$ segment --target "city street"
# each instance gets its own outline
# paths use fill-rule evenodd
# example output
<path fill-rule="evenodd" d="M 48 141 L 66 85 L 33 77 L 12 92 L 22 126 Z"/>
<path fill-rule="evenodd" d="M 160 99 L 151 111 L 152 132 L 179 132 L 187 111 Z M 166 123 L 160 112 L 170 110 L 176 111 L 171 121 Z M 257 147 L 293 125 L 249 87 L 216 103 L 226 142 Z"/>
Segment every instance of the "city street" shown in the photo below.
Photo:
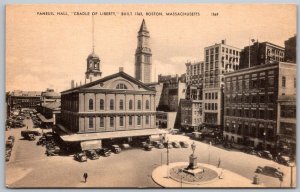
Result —
<path fill-rule="evenodd" d="M 145 151 L 141 149 L 131 149 L 123 151 L 119 154 L 113 154 L 109 157 L 101 157 L 97 160 L 91 160 L 81 163 L 73 160 L 73 156 L 61 156 L 47 157 L 44 153 L 46 147 L 37 146 L 35 141 L 29 141 L 21 139 L 20 132 L 26 128 L 19 129 L 13 129 L 6 131 L 6 138 L 10 135 L 15 135 L 16 139 L 12 154 L 10 161 L 6 163 L 6 185 L 11 188 L 28 186 L 33 187 L 161 187 L 152 181 L 151 175 L 152 170 L 156 167 L 161 165 L 161 156 L 164 165 L 166 162 L 166 149 L 157 149 L 155 148 L 151 151 Z M 221 167 L 241 175 L 252 180 L 256 167 L 261 166 L 272 165 L 281 169 L 285 175 L 282 187 L 290 187 L 290 168 L 265 159 L 232 150 L 230 151 L 203 143 L 198 141 L 195 141 L 197 147 L 195 153 L 198 157 L 198 162 L 217 165 L 219 158 L 221 159 Z M 169 154 L 170 162 L 177 162 L 188 161 L 188 157 L 192 152 L 190 148 L 184 148 L 174 149 L 169 150 Z M 261 182 L 267 187 L 280 187 L 279 179 L 271 177 L 258 174 Z M 176 140 L 186 140 L 190 145 L 193 141 L 187 137 L 180 135 L 168 135 L 169 141 Z M 84 171 L 88 173 L 87 183 L 83 183 L 83 175 Z M 32 121 L 26 119 L 25 124 L 29 126 L 32 130 Z M 294 168 L 294 175 L 297 169 Z M 226 177 L 226 171 L 223 176 Z"/>

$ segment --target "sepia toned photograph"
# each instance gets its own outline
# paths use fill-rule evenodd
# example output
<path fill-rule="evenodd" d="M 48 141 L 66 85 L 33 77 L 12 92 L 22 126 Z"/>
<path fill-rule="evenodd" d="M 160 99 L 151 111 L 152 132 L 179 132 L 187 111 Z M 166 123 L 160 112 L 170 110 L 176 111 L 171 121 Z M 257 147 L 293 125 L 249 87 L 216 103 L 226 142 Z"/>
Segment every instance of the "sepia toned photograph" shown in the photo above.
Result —
<path fill-rule="evenodd" d="M 297 6 L 293 4 L 6 4 L 5 17 L 5 67 L 6 71 L 5 126 L 5 184 L 7 188 L 192 188 L 253 188 L 257 189 L 272 188 L 292 189 L 296 187 L 296 89 L 297 85 L 296 58 Z"/>

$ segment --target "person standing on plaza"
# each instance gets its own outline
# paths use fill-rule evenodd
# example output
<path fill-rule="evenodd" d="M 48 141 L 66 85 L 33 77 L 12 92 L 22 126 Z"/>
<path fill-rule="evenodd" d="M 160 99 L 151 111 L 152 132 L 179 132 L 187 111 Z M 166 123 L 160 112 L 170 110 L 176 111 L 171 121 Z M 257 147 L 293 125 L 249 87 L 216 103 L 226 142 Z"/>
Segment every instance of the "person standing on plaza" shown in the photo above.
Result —
<path fill-rule="evenodd" d="M 88 174 L 85 172 L 83 176 L 84 178 L 84 182 L 86 183 L 87 182 Z"/>
<path fill-rule="evenodd" d="M 218 162 L 218 166 L 217 167 L 219 168 L 221 164 L 221 159 L 219 158 Z"/>

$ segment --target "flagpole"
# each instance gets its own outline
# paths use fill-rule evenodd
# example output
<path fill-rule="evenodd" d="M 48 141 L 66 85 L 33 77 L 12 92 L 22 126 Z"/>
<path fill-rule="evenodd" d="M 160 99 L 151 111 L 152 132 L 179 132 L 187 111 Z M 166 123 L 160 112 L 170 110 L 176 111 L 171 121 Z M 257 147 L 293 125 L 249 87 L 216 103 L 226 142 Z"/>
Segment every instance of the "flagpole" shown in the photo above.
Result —
<path fill-rule="evenodd" d="M 250 37 L 249 39 L 249 52 L 248 50 L 249 54 L 249 69 L 251 67 L 250 64 Z"/>

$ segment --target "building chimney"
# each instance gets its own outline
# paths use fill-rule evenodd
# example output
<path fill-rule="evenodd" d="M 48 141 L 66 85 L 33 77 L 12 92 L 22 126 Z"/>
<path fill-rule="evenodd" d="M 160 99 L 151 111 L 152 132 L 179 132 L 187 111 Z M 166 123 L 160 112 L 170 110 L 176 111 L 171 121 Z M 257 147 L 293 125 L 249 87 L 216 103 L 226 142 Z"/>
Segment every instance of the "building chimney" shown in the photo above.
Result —
<path fill-rule="evenodd" d="M 71 80 L 71 88 L 74 88 L 74 80 Z"/>
<path fill-rule="evenodd" d="M 124 67 L 119 67 L 119 72 L 124 72 Z"/>
<path fill-rule="evenodd" d="M 224 39 L 223 41 L 222 39 L 222 44 L 226 44 L 226 39 Z"/>

